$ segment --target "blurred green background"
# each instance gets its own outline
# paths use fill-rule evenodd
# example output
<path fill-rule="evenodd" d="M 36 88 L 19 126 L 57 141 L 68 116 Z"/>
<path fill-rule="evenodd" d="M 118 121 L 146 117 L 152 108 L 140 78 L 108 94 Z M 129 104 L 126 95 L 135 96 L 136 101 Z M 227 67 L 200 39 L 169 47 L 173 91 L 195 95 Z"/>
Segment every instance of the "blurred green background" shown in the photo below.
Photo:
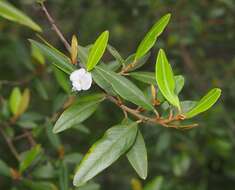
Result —
<path fill-rule="evenodd" d="M 47 0 L 47 7 L 66 37 L 70 39 L 73 34 L 77 34 L 80 44 L 85 46 L 93 42 L 100 33 L 106 29 L 110 31 L 110 44 L 120 51 L 125 58 L 136 50 L 137 46 L 148 30 L 159 18 L 169 12 L 173 15 L 166 31 L 161 35 L 152 51 L 150 61 L 144 66 L 146 70 L 154 71 L 156 53 L 159 48 L 164 48 L 167 53 L 175 74 L 184 74 L 186 79 L 186 84 L 181 95 L 185 99 L 196 99 L 206 93 L 207 89 L 216 86 L 220 87 L 224 93 L 218 104 L 206 113 L 199 116 L 195 122 L 199 123 L 200 127 L 185 131 L 180 131 L 154 126 L 144 127 L 143 131 L 147 145 L 149 161 L 149 175 L 146 181 L 140 181 L 143 185 L 149 182 L 157 176 L 162 176 L 163 181 L 160 190 L 233 190 L 235 186 L 235 100 L 235 8 L 235 2 L 230 0 L 114 0 Z M 57 83 L 52 69 L 47 66 L 38 64 L 36 60 L 32 58 L 28 38 L 36 38 L 35 33 L 24 27 L 0 18 L 0 69 L 1 123 L 7 117 L 7 113 L 5 104 L 13 87 L 20 86 L 22 91 L 27 86 L 31 91 L 31 102 L 25 117 L 35 118 L 31 122 L 29 127 L 38 143 L 44 150 L 44 154 L 39 162 L 40 167 L 48 164 L 52 165 L 54 171 L 59 171 L 60 163 L 58 156 L 59 147 L 63 146 L 64 154 L 78 153 L 76 158 L 85 153 L 91 144 L 97 140 L 108 127 L 120 120 L 122 112 L 110 103 L 103 104 L 92 118 L 87 121 L 83 130 L 71 129 L 55 137 L 59 139 L 53 141 L 47 129 L 51 124 L 49 118 L 60 108 L 67 96 Z M 126 158 L 122 158 L 94 179 L 97 184 L 87 190 L 101 189 L 106 190 L 132 190 L 131 180 L 138 177 L 126 161 Z M 68 54 L 56 35 L 52 30 L 40 8 L 33 0 L 11 0 L 10 2 L 23 11 L 37 22 L 43 29 L 43 36 L 56 47 Z M 0 176 L 0 189 L 4 190 L 13 189 L 37 189 L 19 181 Z M 13 168 L 17 168 L 17 163 L 6 145 L 4 139 L 0 136 L 0 158 Z M 57 174 L 48 178 L 37 175 L 33 167 L 27 175 L 31 181 L 48 181 L 57 185 L 59 190 L 59 179 Z M 12 126 L 8 133 L 13 137 L 20 133 L 22 126 Z M 26 150 L 28 145 L 23 139 L 15 143 L 20 152 Z M 69 164 L 69 184 L 71 184 L 75 166 Z M 108 53 L 103 60 L 113 60 Z"/>

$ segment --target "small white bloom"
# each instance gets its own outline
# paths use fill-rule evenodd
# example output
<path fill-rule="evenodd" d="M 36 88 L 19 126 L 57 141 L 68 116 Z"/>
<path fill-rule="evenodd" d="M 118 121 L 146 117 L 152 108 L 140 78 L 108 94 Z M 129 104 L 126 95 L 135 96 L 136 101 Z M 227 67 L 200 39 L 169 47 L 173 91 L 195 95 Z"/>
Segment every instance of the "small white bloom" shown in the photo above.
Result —
<path fill-rule="evenodd" d="M 87 90 L 91 87 L 92 82 L 92 78 L 91 73 L 88 72 L 83 68 L 76 70 L 75 71 L 71 73 L 70 78 L 71 83 L 72 81 L 72 86 L 73 86 L 72 90 L 76 91 Z"/>

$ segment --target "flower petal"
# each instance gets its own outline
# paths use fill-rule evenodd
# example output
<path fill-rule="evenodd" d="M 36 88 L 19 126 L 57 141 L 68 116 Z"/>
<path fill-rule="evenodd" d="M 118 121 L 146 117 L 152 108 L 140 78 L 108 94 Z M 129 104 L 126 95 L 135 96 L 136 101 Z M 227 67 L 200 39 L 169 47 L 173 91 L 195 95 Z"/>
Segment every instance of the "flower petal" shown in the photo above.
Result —
<path fill-rule="evenodd" d="M 92 82 L 92 78 L 91 74 L 87 72 L 84 76 L 83 74 L 83 78 L 81 80 L 81 88 L 84 90 L 88 90 L 91 86 Z"/>

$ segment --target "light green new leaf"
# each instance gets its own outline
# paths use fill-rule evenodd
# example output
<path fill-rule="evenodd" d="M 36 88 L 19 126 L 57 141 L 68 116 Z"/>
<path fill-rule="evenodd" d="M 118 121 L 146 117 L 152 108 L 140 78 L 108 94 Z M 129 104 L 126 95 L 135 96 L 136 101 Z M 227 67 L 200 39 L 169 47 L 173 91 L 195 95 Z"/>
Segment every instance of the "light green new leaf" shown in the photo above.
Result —
<path fill-rule="evenodd" d="M 175 106 L 180 110 L 180 104 L 178 96 L 175 93 L 175 80 L 173 72 L 171 67 L 163 50 L 161 49 L 158 54 L 156 64 L 156 80 L 159 88 L 161 92 L 168 102 Z"/>
<path fill-rule="evenodd" d="M 162 189 L 163 177 L 162 176 L 158 176 L 156 177 L 148 183 L 147 184 L 144 188 L 144 190 L 161 190 Z"/>
<path fill-rule="evenodd" d="M 71 64 L 69 58 L 67 57 L 56 49 L 33 40 L 29 40 L 32 44 L 33 45 L 37 47 L 42 53 L 46 57 L 57 67 L 66 73 L 69 74 L 75 70 L 75 66 Z"/>
<path fill-rule="evenodd" d="M 138 174 L 142 179 L 146 179 L 148 170 L 147 152 L 145 144 L 144 139 L 140 131 L 138 129 L 138 132 L 135 143 L 134 144 L 128 152 L 127 155 L 127 157 L 132 166 Z"/>
<path fill-rule="evenodd" d="M 2 175 L 3 176 L 10 177 L 11 175 L 11 169 L 4 161 L 0 160 L 0 177 Z"/>
<path fill-rule="evenodd" d="M 220 96 L 221 94 L 221 89 L 215 88 L 211 90 L 196 104 L 196 106 L 195 107 L 190 110 L 190 111 L 185 114 L 185 115 L 187 118 L 191 118 L 207 110 L 214 105 Z"/>
<path fill-rule="evenodd" d="M 21 101 L 20 102 L 19 107 L 15 115 L 19 116 L 24 113 L 27 109 L 29 105 L 30 99 L 30 91 L 27 87 L 23 92 L 21 97 Z"/>
<path fill-rule="evenodd" d="M 16 22 L 20 24 L 28 27 L 38 32 L 41 32 L 42 30 L 39 25 L 35 23 L 32 19 L 27 16 L 22 12 L 9 3 L 5 1 L 0 1 L 0 16 L 4 17 L 4 18 L 9 20 L 12 21 Z"/>
<path fill-rule="evenodd" d="M 86 154 L 78 168 L 74 177 L 73 184 L 78 187 L 83 185 L 89 180 L 95 176 L 109 166 L 114 162 L 132 146 L 136 138 L 137 132 L 137 128 L 136 123 L 132 123 L 128 125 L 118 125 L 111 128 L 107 130 L 102 138 L 94 144 L 92 146 L 89 150 L 87 154 Z"/>
<path fill-rule="evenodd" d="M 57 121 L 53 129 L 54 134 L 55 133 L 58 133 L 63 131 L 74 126 L 74 125 L 78 124 L 82 122 L 91 116 L 94 112 L 98 106 L 98 105 L 103 99 L 103 95 L 99 95 L 89 101 L 78 101 L 76 102 L 66 110 L 64 111 Z"/>
<path fill-rule="evenodd" d="M 30 150 L 24 153 L 23 158 L 20 163 L 19 170 L 21 173 L 27 169 L 33 162 L 38 156 L 39 155 L 41 151 L 41 146 L 39 145 L 37 145 Z"/>
<path fill-rule="evenodd" d="M 97 66 L 96 69 L 98 71 L 102 74 L 106 81 L 110 83 L 117 94 L 118 94 L 123 98 L 131 102 L 144 108 L 148 110 L 152 110 L 154 108 L 144 95 L 142 91 L 135 85 L 129 80 L 122 76 L 112 71 L 108 70 L 103 67 Z"/>
<path fill-rule="evenodd" d="M 22 96 L 19 88 L 17 87 L 13 88 L 13 89 L 11 93 L 9 102 L 11 111 L 14 115 L 16 114 L 19 108 L 20 102 L 21 102 L 21 98 Z"/>
<path fill-rule="evenodd" d="M 104 31 L 98 38 L 95 42 L 90 51 L 88 56 L 87 65 L 87 70 L 89 71 L 93 69 L 100 60 L 104 53 L 107 45 L 109 36 L 109 32 L 108 31 Z"/>
<path fill-rule="evenodd" d="M 144 56 L 148 51 L 152 48 L 156 41 L 158 36 L 160 36 L 160 35 L 163 31 L 167 25 L 169 21 L 171 16 L 170 14 L 167 14 L 164 16 L 156 23 L 154 25 L 147 34 L 141 42 L 137 49 L 136 55 L 135 56 L 135 60 L 137 60 Z"/>

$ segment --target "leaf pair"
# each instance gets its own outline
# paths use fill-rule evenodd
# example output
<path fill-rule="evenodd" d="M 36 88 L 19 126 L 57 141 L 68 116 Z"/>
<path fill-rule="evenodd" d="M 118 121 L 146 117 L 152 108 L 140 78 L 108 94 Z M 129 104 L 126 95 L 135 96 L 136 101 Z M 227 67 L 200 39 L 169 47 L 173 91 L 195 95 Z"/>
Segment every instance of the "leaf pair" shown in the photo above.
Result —
<path fill-rule="evenodd" d="M 137 123 L 132 123 L 128 125 L 123 124 L 115 126 L 107 130 L 103 137 L 93 145 L 83 159 L 78 168 L 74 177 L 73 184 L 78 187 L 83 185 L 89 180 L 95 176 L 114 162 L 130 148 L 133 144 L 136 138 L 137 132 Z"/>
<path fill-rule="evenodd" d="M 161 49 L 158 54 L 156 64 L 156 78 L 157 84 L 160 90 L 163 95 L 167 100 L 170 103 L 178 108 L 178 110 L 181 110 L 178 94 L 181 90 L 183 86 L 184 82 L 184 78 L 182 77 L 175 78 L 172 69 L 163 50 Z M 216 103 L 221 94 L 221 90 L 217 88 L 210 90 L 192 109 L 183 114 L 188 118 L 191 118 L 201 113 L 206 111 Z M 148 81 L 152 81 L 150 77 L 149 77 Z M 136 77 L 135 73 L 133 77 Z M 139 76 L 137 76 L 138 80 Z"/>

